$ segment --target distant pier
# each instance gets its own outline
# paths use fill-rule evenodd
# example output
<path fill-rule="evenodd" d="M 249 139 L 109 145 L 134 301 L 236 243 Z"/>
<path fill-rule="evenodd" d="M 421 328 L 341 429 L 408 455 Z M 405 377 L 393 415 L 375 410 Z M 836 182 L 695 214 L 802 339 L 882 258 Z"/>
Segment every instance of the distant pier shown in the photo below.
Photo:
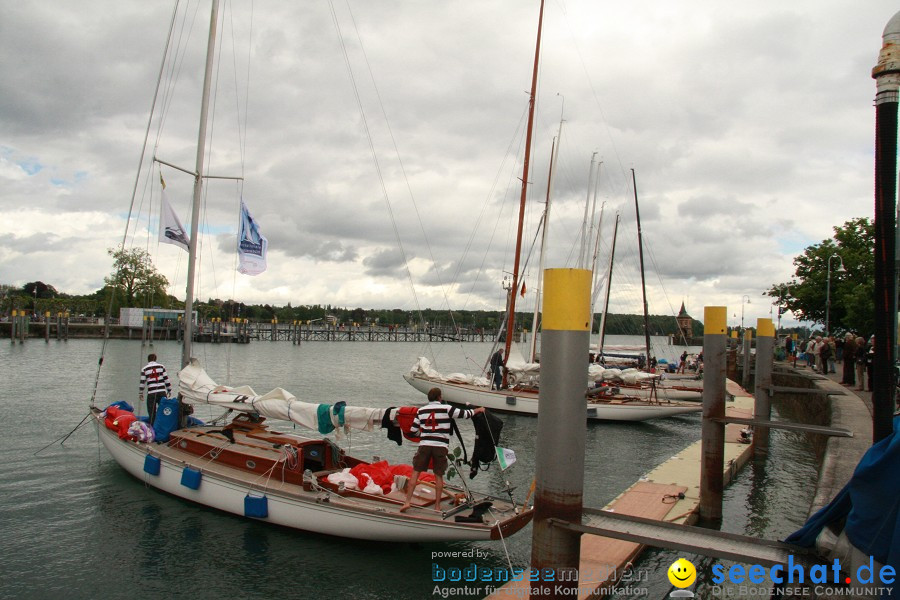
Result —
<path fill-rule="evenodd" d="M 300 323 L 204 321 L 195 329 L 194 342 L 208 343 L 289 342 L 296 344 L 311 342 L 487 342 L 495 340 L 498 332 L 474 328 L 447 328 L 397 327 L 358 325 L 348 326 Z M 94 338 L 129 339 L 147 341 L 181 340 L 182 331 L 178 324 L 157 324 L 141 327 L 130 327 L 117 324 L 106 324 L 97 319 L 77 321 L 73 319 L 48 320 L 19 317 L 15 322 L 0 322 L 0 337 L 23 343 L 27 339 L 73 339 Z M 527 333 L 517 332 L 516 341 L 527 339 Z"/>

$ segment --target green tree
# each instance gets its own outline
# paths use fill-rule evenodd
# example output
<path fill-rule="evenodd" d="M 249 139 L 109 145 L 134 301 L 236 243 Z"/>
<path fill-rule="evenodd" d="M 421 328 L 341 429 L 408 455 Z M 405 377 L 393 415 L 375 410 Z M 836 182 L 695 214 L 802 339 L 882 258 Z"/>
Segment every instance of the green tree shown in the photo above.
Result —
<path fill-rule="evenodd" d="M 134 248 L 130 250 L 118 249 L 109 249 L 108 254 L 114 258 L 114 272 L 105 279 L 106 286 L 111 289 L 120 300 L 123 307 L 141 307 L 160 306 L 167 309 L 168 297 L 165 291 L 169 281 L 154 266 L 148 253 L 140 248 Z"/>
<path fill-rule="evenodd" d="M 24 293 L 29 296 L 39 299 L 47 299 L 59 296 L 59 292 L 53 286 L 40 281 L 26 283 L 22 288 Z"/>
<path fill-rule="evenodd" d="M 791 311 L 798 320 L 825 323 L 828 288 L 828 260 L 836 254 L 839 258 L 831 258 L 831 270 L 829 324 L 832 332 L 852 330 L 864 334 L 871 333 L 874 323 L 874 223 L 866 218 L 856 218 L 834 227 L 835 236 L 805 249 L 804 253 L 794 258 L 795 272 L 791 281 L 773 285 L 765 294 L 775 299 L 780 309 Z M 845 271 L 839 270 L 842 263 Z"/>

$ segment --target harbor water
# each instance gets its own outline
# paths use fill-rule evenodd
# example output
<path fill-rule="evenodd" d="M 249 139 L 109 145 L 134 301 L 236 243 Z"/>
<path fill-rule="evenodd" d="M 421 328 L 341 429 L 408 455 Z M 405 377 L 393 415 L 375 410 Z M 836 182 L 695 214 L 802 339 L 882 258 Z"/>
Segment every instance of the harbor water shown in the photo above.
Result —
<path fill-rule="evenodd" d="M 214 511 L 158 492 L 126 474 L 103 449 L 91 424 L 80 426 L 62 445 L 57 441 L 82 423 L 94 395 L 98 406 L 120 399 L 137 405 L 138 373 L 152 350 L 174 375 L 182 348 L 175 342 L 157 342 L 151 349 L 137 341 L 107 341 L 104 364 L 97 377 L 102 340 L 29 340 L 22 344 L 0 340 L 0 377 L 6 391 L 0 403 L 0 488 L 0 548 L 5 562 L 0 579 L 0 599 L 69 599 L 161 597 L 219 600 L 223 598 L 481 598 L 488 591 L 482 583 L 465 585 L 434 581 L 443 569 L 477 566 L 497 569 L 526 567 L 530 557 L 531 527 L 504 541 L 444 544 L 393 544 L 340 539 L 281 528 Z M 216 382 L 251 385 L 258 393 L 282 386 L 304 401 L 384 407 L 424 403 L 424 398 L 401 378 L 421 355 L 430 357 L 441 372 L 472 372 L 484 363 L 490 344 L 439 344 L 429 347 L 401 343 L 255 342 L 248 345 L 194 345 L 195 354 Z M 726 491 L 724 530 L 780 540 L 804 523 L 817 470 L 814 451 L 801 434 L 772 431 L 772 454 L 765 465 L 749 465 Z M 640 423 L 592 423 L 587 425 L 584 505 L 601 508 L 645 473 L 701 437 L 699 416 L 693 415 Z M 495 465 L 468 482 L 473 488 L 501 495 L 508 481 L 518 501 L 524 498 L 532 481 L 537 419 L 505 414 L 501 445 L 516 451 L 517 462 L 504 472 Z M 663 598 L 670 590 L 665 571 L 680 554 L 651 550 L 635 566 L 642 580 L 624 592 L 628 597 Z M 381 457 L 393 462 L 409 462 L 415 448 L 395 445 L 378 429 L 374 433 L 357 432 L 338 444 L 361 458 Z M 470 450 L 474 431 L 469 423 L 460 424 Z M 208 407 L 199 407 L 195 416 L 208 419 L 217 415 Z M 632 344 L 643 338 L 612 338 L 609 343 Z M 713 564 L 688 555 L 699 566 Z"/>

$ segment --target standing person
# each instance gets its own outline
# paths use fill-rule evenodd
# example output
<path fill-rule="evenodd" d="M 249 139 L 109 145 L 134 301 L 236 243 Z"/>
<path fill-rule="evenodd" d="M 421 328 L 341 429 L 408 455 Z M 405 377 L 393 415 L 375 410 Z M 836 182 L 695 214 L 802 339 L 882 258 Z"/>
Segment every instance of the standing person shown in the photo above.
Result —
<path fill-rule="evenodd" d="M 399 510 L 403 513 L 411 507 L 411 499 L 421 473 L 427 470 L 430 462 L 432 462 L 432 470 L 435 476 L 435 510 L 440 510 L 440 504 L 443 491 L 443 477 L 448 465 L 449 440 L 452 429 L 453 418 L 471 418 L 476 414 L 485 412 L 484 406 L 474 409 L 460 409 L 443 403 L 441 389 L 434 387 L 428 391 L 428 404 L 418 409 L 409 434 L 420 438 L 420 445 L 413 459 L 413 474 L 407 485 L 406 500 Z"/>
<path fill-rule="evenodd" d="M 499 348 L 492 356 L 490 360 L 490 365 L 492 376 L 492 389 L 501 389 L 502 383 L 502 369 L 504 365 L 503 348 Z"/>
<path fill-rule="evenodd" d="M 833 363 L 833 352 L 827 337 L 820 340 L 817 345 L 818 351 L 818 358 L 817 362 L 819 367 L 819 372 L 826 375 L 830 372 L 828 364 Z"/>
<path fill-rule="evenodd" d="M 818 373 L 823 372 L 822 368 L 821 351 L 823 345 L 821 336 L 817 336 L 810 340 L 810 344 L 808 347 L 807 352 L 812 354 L 814 362 L 813 370 Z"/>
<path fill-rule="evenodd" d="M 141 370 L 139 389 L 139 396 L 143 400 L 146 392 L 146 397 L 149 420 L 151 426 L 154 421 L 157 407 L 159 400 L 164 397 L 168 397 L 171 393 L 171 385 L 165 367 L 161 364 L 157 362 L 157 355 L 152 353 L 147 356 L 148 363 Z"/>
<path fill-rule="evenodd" d="M 856 359 L 856 354 L 857 348 L 855 338 L 851 332 L 845 335 L 843 346 L 843 364 L 842 379 L 841 384 L 851 386 L 855 385 Z"/>
<path fill-rule="evenodd" d="M 863 391 L 865 387 L 866 364 L 867 356 L 866 341 L 862 336 L 858 336 L 855 341 L 856 343 L 856 376 L 857 384 L 856 391 Z"/>
<path fill-rule="evenodd" d="M 678 370 L 678 373 L 685 373 L 687 361 L 688 354 L 686 350 L 684 350 L 680 358 L 680 362 Z"/>
<path fill-rule="evenodd" d="M 836 373 L 836 369 L 835 358 L 837 354 L 836 343 L 833 336 L 828 336 L 825 340 L 826 345 L 828 348 L 827 352 L 826 373 Z"/>
<path fill-rule="evenodd" d="M 869 340 L 866 350 L 865 362 L 867 377 L 867 385 L 866 387 L 867 391 L 872 392 L 873 388 L 874 359 L 875 353 L 874 345 L 876 336 L 872 335 Z"/>

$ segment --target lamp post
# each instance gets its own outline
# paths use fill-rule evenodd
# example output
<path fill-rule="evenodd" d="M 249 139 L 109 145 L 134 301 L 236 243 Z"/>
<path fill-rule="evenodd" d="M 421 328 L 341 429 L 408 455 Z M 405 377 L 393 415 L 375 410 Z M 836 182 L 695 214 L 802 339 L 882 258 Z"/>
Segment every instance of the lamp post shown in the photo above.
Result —
<path fill-rule="evenodd" d="M 750 304 L 750 299 L 749 295 L 743 295 L 741 305 L 742 305 L 741 314 L 741 331 L 743 334 L 744 328 L 744 304 Z"/>
<path fill-rule="evenodd" d="M 836 271 L 837 272 L 845 272 L 846 270 L 843 264 L 842 257 L 836 253 L 834 253 L 828 258 L 827 265 L 827 274 L 826 297 L 825 328 L 825 335 L 827 338 L 830 334 L 830 306 L 831 302 L 830 297 L 831 275 L 831 263 L 834 258 L 838 258 L 840 264 Z"/>

